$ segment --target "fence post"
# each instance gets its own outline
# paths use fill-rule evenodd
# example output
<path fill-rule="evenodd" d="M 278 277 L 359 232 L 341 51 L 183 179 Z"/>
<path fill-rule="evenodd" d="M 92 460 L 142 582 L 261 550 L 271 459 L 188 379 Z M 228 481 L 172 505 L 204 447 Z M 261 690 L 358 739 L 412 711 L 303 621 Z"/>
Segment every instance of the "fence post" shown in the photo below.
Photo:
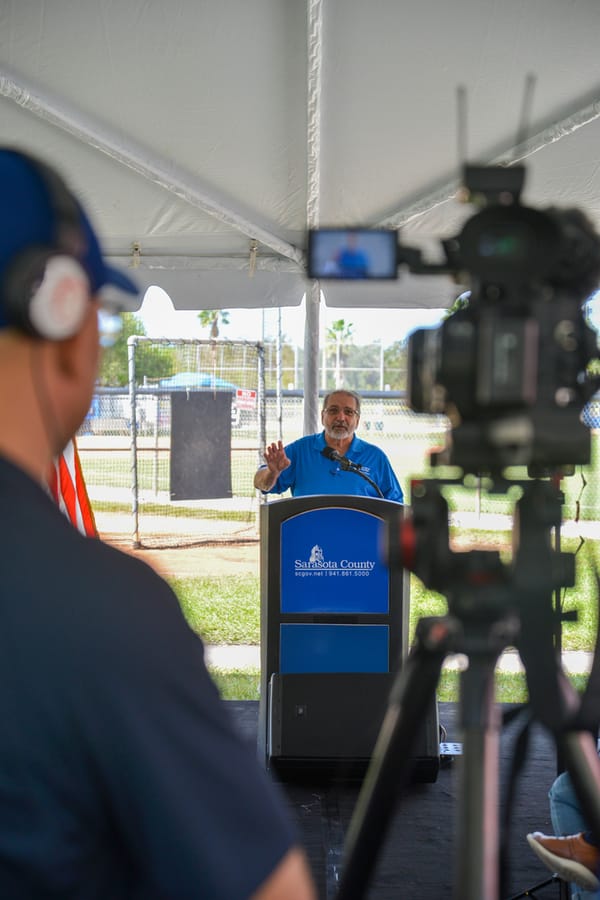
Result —
<path fill-rule="evenodd" d="M 131 468 L 132 510 L 133 526 L 132 543 L 133 549 L 139 549 L 140 545 L 139 534 L 138 489 L 137 444 L 137 423 L 135 365 L 135 347 L 138 340 L 138 336 L 132 335 L 127 339 L 128 353 L 128 371 L 130 415 L 130 434 Z"/>

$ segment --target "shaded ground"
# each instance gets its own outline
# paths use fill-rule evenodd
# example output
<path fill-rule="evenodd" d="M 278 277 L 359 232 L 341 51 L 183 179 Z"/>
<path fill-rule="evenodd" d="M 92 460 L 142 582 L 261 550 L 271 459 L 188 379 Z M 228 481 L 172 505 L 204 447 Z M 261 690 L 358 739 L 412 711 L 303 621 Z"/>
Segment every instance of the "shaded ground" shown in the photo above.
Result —
<path fill-rule="evenodd" d="M 467 810 L 476 825 L 486 815 L 489 823 L 507 812 L 511 767 L 517 742 L 527 717 L 515 718 L 501 730 L 497 763 L 490 757 L 481 760 L 488 773 L 488 786 L 498 784 L 498 802 L 473 796 L 474 781 L 467 781 L 464 794 L 458 780 L 460 756 L 443 764 L 436 783 L 419 783 L 405 788 L 396 804 L 387 829 L 375 848 L 363 845 L 365 863 L 372 858 L 373 849 L 379 851 L 368 891 L 363 895 L 359 890 L 351 895 L 369 900 L 447 900 L 464 897 L 454 873 L 457 857 L 456 834 L 459 811 Z M 501 867 L 504 884 L 499 894 L 500 900 L 527 896 L 541 900 L 558 900 L 558 884 L 529 848 L 525 837 L 529 831 L 551 829 L 547 791 L 557 772 L 557 758 L 553 740 L 542 726 L 534 722 L 529 733 L 529 749 L 519 775 L 506 836 L 506 853 Z M 356 807 L 359 785 L 343 779 L 343 760 L 339 760 L 339 780 L 295 782 L 288 780 L 283 783 L 290 810 L 297 822 L 318 888 L 319 900 L 335 900 L 344 866 L 344 847 L 351 819 Z M 257 737 L 258 703 L 228 701 L 233 717 L 242 734 L 254 745 Z M 443 703 L 439 705 L 439 717 L 447 732 L 447 741 L 460 747 L 459 707 L 455 704 Z M 379 806 L 383 811 L 398 789 L 392 764 L 388 773 L 388 792 L 381 792 Z M 472 852 L 465 862 L 467 872 L 480 862 Z M 515 711 L 514 705 L 506 704 L 500 707 L 502 712 Z"/>
<path fill-rule="evenodd" d="M 217 576 L 255 574 L 259 574 L 259 542 L 246 542 L 238 544 L 204 544 L 197 546 L 172 549 L 146 549 L 134 550 L 124 542 L 108 541 L 120 549 L 145 561 L 163 576 L 180 578 L 204 576 Z"/>

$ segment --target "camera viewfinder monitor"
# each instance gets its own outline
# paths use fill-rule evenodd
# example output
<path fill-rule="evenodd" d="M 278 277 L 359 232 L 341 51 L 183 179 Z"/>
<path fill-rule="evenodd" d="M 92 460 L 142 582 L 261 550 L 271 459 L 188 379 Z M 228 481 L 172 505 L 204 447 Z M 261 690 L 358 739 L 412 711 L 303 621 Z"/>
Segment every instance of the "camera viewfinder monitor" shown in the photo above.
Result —
<path fill-rule="evenodd" d="M 389 280 L 398 278 L 397 255 L 397 231 L 388 229 L 346 228 L 326 228 L 308 230 L 307 274 L 309 278 L 339 280 Z"/>

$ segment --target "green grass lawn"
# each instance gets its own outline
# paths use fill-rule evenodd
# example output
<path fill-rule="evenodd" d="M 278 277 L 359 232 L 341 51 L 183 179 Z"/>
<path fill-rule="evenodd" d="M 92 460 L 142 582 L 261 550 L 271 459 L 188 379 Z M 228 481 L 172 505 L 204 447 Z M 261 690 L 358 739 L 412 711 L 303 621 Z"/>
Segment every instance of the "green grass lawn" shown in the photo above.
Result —
<path fill-rule="evenodd" d="M 202 637 L 206 643 L 223 644 L 260 644 L 259 592 L 259 577 L 248 575 L 212 578 L 208 577 L 184 579 L 172 579 L 170 583 L 178 597 L 183 612 L 191 628 Z"/>
<path fill-rule="evenodd" d="M 191 627 L 208 643 L 241 644 L 258 644 L 260 640 L 260 591 L 258 575 L 174 579 L 170 582 L 178 596 L 185 615 Z M 577 611 L 577 621 L 563 623 L 563 649 L 592 650 L 595 644 L 598 617 L 595 574 L 595 563 L 600 549 L 598 542 L 588 541 L 576 557 L 576 585 L 564 592 L 563 609 Z M 425 588 L 418 578 L 411 575 L 409 641 L 412 637 L 416 623 L 422 616 L 443 615 L 447 609 L 445 597 Z M 479 540 L 487 546 L 495 543 L 499 549 L 508 545 L 508 535 L 494 534 L 479 535 Z M 562 541 L 562 551 L 575 553 L 578 541 L 571 539 Z"/>
<path fill-rule="evenodd" d="M 208 643 L 239 644 L 260 644 L 260 589 L 258 576 L 245 575 L 230 577 L 210 577 L 170 580 L 189 625 Z M 598 617 L 595 566 L 599 548 L 598 542 L 588 541 L 576 556 L 576 586 L 565 591 L 562 608 L 577 611 L 577 622 L 564 622 L 562 640 L 564 649 L 594 650 Z M 442 595 L 426 589 L 416 576 L 411 576 L 409 643 L 412 639 L 417 621 L 424 616 L 444 615 L 447 609 L 446 600 Z M 225 699 L 258 699 L 258 672 L 213 670 L 213 675 Z M 526 697 L 525 679 L 521 674 L 499 673 L 496 680 L 497 699 L 501 702 L 522 702 Z M 478 546 L 495 547 L 509 557 L 509 535 L 497 533 L 461 534 L 458 539 L 462 548 L 476 541 Z M 444 669 L 438 692 L 439 700 L 456 700 L 458 695 L 458 673 Z M 575 553 L 578 548 L 578 541 L 564 539 L 561 550 Z M 571 679 L 582 688 L 581 675 Z"/>

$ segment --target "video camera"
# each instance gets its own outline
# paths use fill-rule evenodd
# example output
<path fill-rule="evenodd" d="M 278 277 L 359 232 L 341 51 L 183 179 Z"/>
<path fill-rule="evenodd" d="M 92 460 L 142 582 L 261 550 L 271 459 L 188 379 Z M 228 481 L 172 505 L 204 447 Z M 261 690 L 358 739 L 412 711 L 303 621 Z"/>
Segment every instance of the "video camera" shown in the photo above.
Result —
<path fill-rule="evenodd" d="M 403 265 L 415 274 L 447 273 L 470 288 L 438 328 L 416 330 L 409 337 L 408 401 L 413 411 L 448 415 L 452 427 L 448 445 L 432 462 L 460 466 L 465 472 L 498 474 L 508 466 L 526 466 L 533 478 L 549 470 L 589 463 L 591 452 L 590 432 L 581 419 L 583 407 L 595 392 L 600 379 L 589 374 L 589 363 L 599 356 L 596 335 L 585 319 L 584 302 L 600 283 L 600 239 L 586 215 L 576 208 L 535 210 L 519 203 L 526 173 L 523 166 L 489 167 L 466 165 L 463 182 L 469 200 L 482 208 L 465 223 L 460 235 L 441 242 L 446 259 L 440 264 L 425 264 L 419 250 L 399 245 L 396 231 L 381 229 L 326 229 L 309 232 L 308 275 L 313 278 L 394 278 Z"/>

